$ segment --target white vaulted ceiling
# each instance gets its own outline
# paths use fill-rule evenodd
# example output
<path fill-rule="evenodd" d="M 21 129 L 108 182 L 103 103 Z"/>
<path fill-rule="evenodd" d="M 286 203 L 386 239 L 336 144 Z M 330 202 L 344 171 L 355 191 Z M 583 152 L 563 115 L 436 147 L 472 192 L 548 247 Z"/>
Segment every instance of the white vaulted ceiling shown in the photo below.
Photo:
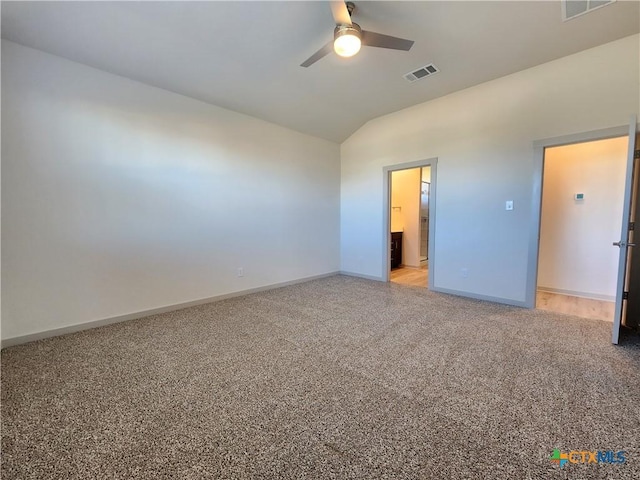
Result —
<path fill-rule="evenodd" d="M 331 38 L 334 25 L 328 2 L 2 2 L 2 38 L 181 94 L 340 143 L 370 119 L 468 87 L 639 32 L 640 12 L 638 1 L 619 1 L 567 22 L 562 22 L 560 1 L 383 2 L 357 1 L 354 18 L 364 29 L 415 40 L 413 50 L 405 52 L 366 47 L 355 57 L 346 60 L 331 54 L 308 68 L 298 66 Z M 402 75 L 430 63 L 435 64 L 441 72 L 411 84 Z"/>

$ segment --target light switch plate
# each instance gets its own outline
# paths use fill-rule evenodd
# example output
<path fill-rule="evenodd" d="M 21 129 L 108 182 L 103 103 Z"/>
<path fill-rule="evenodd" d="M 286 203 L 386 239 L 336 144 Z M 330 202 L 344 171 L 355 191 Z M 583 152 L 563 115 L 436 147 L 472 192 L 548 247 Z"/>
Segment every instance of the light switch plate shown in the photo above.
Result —
<path fill-rule="evenodd" d="M 513 210 L 514 207 L 513 202 L 512 200 L 509 200 L 505 202 L 505 210 L 509 211 Z"/>

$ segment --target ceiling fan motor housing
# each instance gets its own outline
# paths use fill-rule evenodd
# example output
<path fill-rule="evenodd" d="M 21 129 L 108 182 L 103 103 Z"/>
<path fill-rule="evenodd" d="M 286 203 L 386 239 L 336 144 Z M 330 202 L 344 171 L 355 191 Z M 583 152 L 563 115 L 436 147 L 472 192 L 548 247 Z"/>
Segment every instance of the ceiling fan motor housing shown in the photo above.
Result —
<path fill-rule="evenodd" d="M 350 24 L 352 25 L 337 25 L 334 30 L 334 40 L 341 36 L 348 35 L 352 35 L 356 36 L 361 39 L 362 35 L 362 30 L 360 26 L 355 23 Z"/>

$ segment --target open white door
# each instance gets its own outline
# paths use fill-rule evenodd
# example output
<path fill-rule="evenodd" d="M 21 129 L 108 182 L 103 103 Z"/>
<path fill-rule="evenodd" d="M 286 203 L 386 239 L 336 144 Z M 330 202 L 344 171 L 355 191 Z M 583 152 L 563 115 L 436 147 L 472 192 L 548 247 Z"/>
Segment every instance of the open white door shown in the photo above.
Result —
<path fill-rule="evenodd" d="M 627 272 L 629 248 L 636 245 L 630 242 L 630 225 L 634 215 L 632 202 L 633 194 L 634 166 L 636 138 L 636 115 L 631 118 L 629 129 L 628 155 L 627 162 L 624 197 L 623 214 L 620 241 L 612 243 L 619 248 L 619 262 L 617 284 L 616 299 L 614 317 L 612 335 L 612 344 L 618 344 L 619 340 L 621 325 L 624 325 L 625 305 L 625 297 L 626 285 L 628 277 Z"/>

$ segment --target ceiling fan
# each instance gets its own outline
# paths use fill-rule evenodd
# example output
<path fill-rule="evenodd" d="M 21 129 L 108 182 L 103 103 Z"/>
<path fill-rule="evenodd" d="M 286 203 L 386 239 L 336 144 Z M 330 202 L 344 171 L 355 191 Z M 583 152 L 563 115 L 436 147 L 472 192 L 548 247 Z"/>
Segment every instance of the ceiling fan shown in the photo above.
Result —
<path fill-rule="evenodd" d="M 410 50 L 414 43 L 414 41 L 363 30 L 358 24 L 352 22 L 351 17 L 355 9 L 354 3 L 338 0 L 329 2 L 336 25 L 334 32 L 334 38 L 300 65 L 307 68 L 328 54 L 333 50 L 339 55 L 343 57 L 350 57 L 358 53 L 362 45 L 383 48 L 406 51 Z"/>

